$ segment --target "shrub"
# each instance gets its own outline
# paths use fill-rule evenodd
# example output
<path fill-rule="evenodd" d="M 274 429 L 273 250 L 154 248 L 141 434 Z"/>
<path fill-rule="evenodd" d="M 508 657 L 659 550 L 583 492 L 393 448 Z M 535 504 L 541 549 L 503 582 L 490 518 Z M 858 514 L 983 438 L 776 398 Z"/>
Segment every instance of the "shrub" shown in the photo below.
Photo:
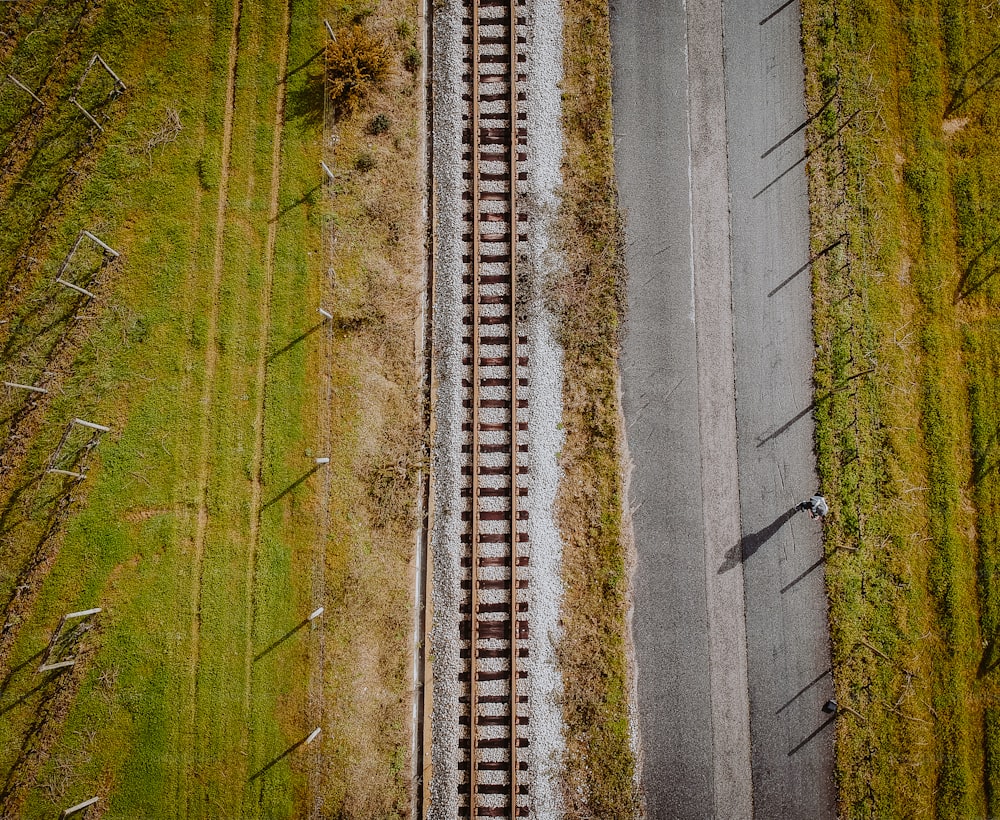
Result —
<path fill-rule="evenodd" d="M 403 58 L 403 64 L 405 69 L 414 74 L 420 67 L 422 63 L 422 56 L 418 48 L 414 45 L 410 45 Z"/>
<path fill-rule="evenodd" d="M 369 134 L 376 136 L 388 132 L 391 127 L 391 121 L 385 113 L 379 113 L 370 121 L 367 130 Z"/>
<path fill-rule="evenodd" d="M 370 152 L 364 151 L 359 154 L 355 161 L 355 168 L 359 171 L 364 173 L 370 171 L 375 167 L 376 163 L 375 157 Z"/>
<path fill-rule="evenodd" d="M 328 93 L 338 115 L 345 115 L 353 112 L 367 93 L 380 87 L 388 76 L 390 68 L 391 53 L 383 40 L 363 26 L 358 25 L 339 29 L 336 39 L 327 44 L 326 63 Z"/>

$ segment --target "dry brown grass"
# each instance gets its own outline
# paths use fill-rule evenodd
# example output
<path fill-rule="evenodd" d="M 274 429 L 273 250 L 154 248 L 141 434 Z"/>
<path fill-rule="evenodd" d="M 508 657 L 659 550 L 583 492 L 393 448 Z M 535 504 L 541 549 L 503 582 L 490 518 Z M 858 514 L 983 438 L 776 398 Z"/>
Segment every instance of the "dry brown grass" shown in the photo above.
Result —
<path fill-rule="evenodd" d="M 416 396 L 413 336 L 420 282 L 420 235 L 417 229 L 420 181 L 417 159 L 416 82 L 407 71 L 396 70 L 382 90 L 366 98 L 356 111 L 338 121 L 337 172 L 342 175 L 337 202 L 337 306 L 339 383 L 354 396 L 354 410 L 340 430 L 351 439 L 352 471 L 338 487 L 337 507 L 343 517 L 333 536 L 340 544 L 329 577 L 343 603 L 337 615 L 347 625 L 335 638 L 333 665 L 346 671 L 335 683 L 336 756 L 328 807 L 344 817 L 388 817 L 406 810 L 409 604 L 385 606 L 385 601 L 408 601 L 415 472 L 425 456 Z M 585 0 L 567 7 L 566 127 L 568 139 L 562 231 L 569 264 L 568 276 L 551 293 L 561 315 L 567 377 L 564 389 L 566 440 L 561 459 L 567 474 L 560 500 L 560 523 L 565 539 L 565 639 L 559 651 L 566 683 L 564 709 L 568 739 L 565 800 L 568 817 L 632 817 L 638 807 L 629 737 L 625 639 L 626 579 L 621 519 L 620 432 L 615 384 L 623 279 L 620 222 L 616 206 L 611 146 L 610 65 L 607 6 Z M 367 25 L 396 45 L 396 60 L 405 61 L 413 29 L 389 25 L 409 8 L 400 2 L 367 19 Z M 369 126 L 380 113 L 391 124 L 386 132 Z"/>
<path fill-rule="evenodd" d="M 569 270 L 552 294 L 561 318 L 561 341 L 565 349 L 564 414 L 566 441 L 561 457 L 565 475 L 559 498 L 559 521 L 564 540 L 564 638 L 558 651 L 563 673 L 567 749 L 564 797 L 567 817 L 634 817 L 638 808 L 628 717 L 628 680 L 625 639 L 627 591 L 626 550 L 622 522 L 621 433 L 616 385 L 619 335 L 624 307 L 623 236 L 614 183 L 611 120 L 611 73 L 608 5 L 594 0 L 575 0 L 564 5 L 565 66 L 563 122 L 567 140 L 561 232 Z"/>
<path fill-rule="evenodd" d="M 333 207 L 335 243 L 333 256 L 336 392 L 345 399 L 342 415 L 334 421 L 340 469 L 335 480 L 327 579 L 337 606 L 338 627 L 332 632 L 328 660 L 327 699 L 333 714 L 333 740 L 325 808 L 332 816 L 349 818 L 402 817 L 409 812 L 410 666 L 412 662 L 412 576 L 417 470 L 426 458 L 414 337 L 423 283 L 421 201 L 423 170 L 420 166 L 419 135 L 420 90 L 412 75 L 401 67 L 415 40 L 417 6 L 406 0 L 388 0 L 373 14 L 344 7 L 344 23 L 363 18 L 365 37 L 380 44 L 387 62 L 382 83 L 373 83 L 348 106 L 338 106 L 333 169 L 338 176 Z M 375 118 L 388 127 L 370 128 Z M 338 30 L 338 44 L 346 39 Z"/>

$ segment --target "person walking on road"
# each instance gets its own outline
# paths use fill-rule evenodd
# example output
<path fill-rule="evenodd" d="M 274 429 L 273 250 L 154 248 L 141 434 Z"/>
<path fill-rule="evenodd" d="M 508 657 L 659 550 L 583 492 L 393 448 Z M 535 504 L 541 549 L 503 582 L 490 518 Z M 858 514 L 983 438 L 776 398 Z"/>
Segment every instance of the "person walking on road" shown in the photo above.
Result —
<path fill-rule="evenodd" d="M 829 510 L 827 502 L 823 496 L 817 494 L 799 503 L 796 507 L 796 511 L 807 510 L 811 519 L 819 518 L 823 519 Z"/>

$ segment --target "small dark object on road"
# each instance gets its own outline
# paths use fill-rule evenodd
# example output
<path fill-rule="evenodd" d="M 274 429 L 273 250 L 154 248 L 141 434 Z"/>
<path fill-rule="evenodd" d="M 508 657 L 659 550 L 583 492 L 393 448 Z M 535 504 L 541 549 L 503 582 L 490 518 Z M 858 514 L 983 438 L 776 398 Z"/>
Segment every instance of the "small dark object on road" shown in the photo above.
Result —
<path fill-rule="evenodd" d="M 838 709 L 838 705 L 836 700 L 829 700 L 822 706 L 822 711 L 829 714 L 831 713 L 835 714 Z"/>
<path fill-rule="evenodd" d="M 824 497 L 820 495 L 814 495 L 808 499 L 799 503 L 796 507 L 796 511 L 800 511 L 804 510 L 808 511 L 810 518 L 823 518 L 829 511 L 828 505 Z"/>

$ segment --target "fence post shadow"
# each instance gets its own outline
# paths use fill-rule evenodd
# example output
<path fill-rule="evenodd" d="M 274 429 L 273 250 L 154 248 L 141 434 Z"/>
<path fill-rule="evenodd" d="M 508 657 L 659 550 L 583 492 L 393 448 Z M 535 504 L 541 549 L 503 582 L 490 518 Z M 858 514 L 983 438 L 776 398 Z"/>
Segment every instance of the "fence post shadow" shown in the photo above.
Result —
<path fill-rule="evenodd" d="M 325 322 L 321 321 L 315 324 L 293 339 L 281 348 L 270 354 L 267 358 L 268 364 L 281 355 L 287 352 L 297 344 L 322 328 Z"/>
<path fill-rule="evenodd" d="M 254 663 L 270 653 L 302 629 L 309 624 L 309 619 L 305 618 L 255 656 Z"/>
<path fill-rule="evenodd" d="M 772 297 L 780 290 L 787 285 L 812 264 L 843 243 L 848 236 L 845 232 L 834 241 L 818 252 L 814 255 L 810 256 L 807 261 L 768 293 L 768 297 Z"/>
<path fill-rule="evenodd" d="M 775 716 L 781 713 L 790 706 L 800 697 L 825 678 L 832 673 L 832 668 L 828 667 L 811 681 L 804 686 L 782 706 L 775 712 Z"/>
<path fill-rule="evenodd" d="M 786 422 L 769 434 L 758 439 L 756 445 L 758 449 L 778 437 L 785 432 L 806 415 L 817 408 L 822 403 L 829 400 L 837 393 L 847 389 L 852 381 L 875 372 L 876 368 L 872 367 L 866 370 L 855 373 L 843 380 L 836 386 L 815 397 L 813 401 Z"/>
<path fill-rule="evenodd" d="M 787 753 L 788 758 L 792 756 L 800 750 L 825 729 L 835 720 L 836 716 L 835 714 L 831 714 L 828 718 Z"/>
<path fill-rule="evenodd" d="M 311 477 L 315 473 L 320 469 L 322 465 L 315 465 L 305 473 L 289 485 L 274 497 L 263 504 L 260 511 L 262 512 L 279 501 L 288 494 Z"/>
<path fill-rule="evenodd" d="M 303 737 L 274 758 L 260 769 L 249 777 L 248 781 L 253 782 L 265 774 L 282 760 L 307 743 L 311 734 Z"/>

